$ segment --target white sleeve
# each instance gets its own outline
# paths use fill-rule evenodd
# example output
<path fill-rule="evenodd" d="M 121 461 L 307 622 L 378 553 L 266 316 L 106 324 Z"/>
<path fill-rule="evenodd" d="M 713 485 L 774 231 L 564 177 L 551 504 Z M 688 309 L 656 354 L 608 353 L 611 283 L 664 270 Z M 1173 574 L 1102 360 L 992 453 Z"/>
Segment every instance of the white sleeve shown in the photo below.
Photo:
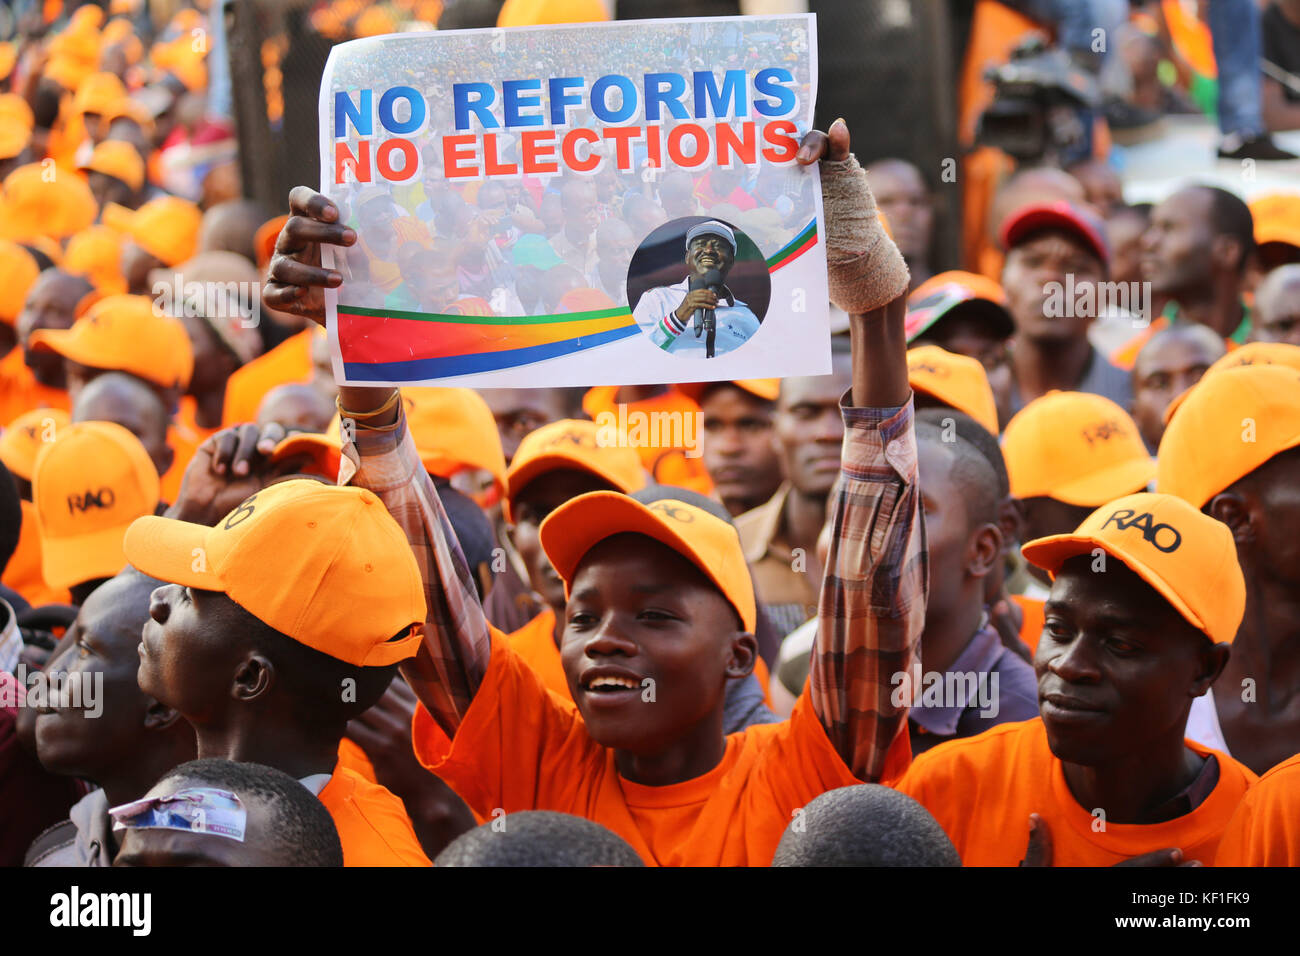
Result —
<path fill-rule="evenodd" d="M 633 313 L 640 328 L 661 349 L 668 350 L 675 339 L 685 331 L 685 325 L 675 316 L 675 310 L 685 298 L 685 293 L 670 287 L 655 287 L 643 293 Z"/>

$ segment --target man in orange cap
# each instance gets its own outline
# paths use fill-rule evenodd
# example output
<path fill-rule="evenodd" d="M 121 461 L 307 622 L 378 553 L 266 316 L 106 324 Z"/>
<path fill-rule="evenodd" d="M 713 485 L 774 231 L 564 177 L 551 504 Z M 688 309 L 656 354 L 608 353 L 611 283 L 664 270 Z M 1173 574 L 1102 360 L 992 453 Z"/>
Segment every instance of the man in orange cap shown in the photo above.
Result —
<path fill-rule="evenodd" d="M 37 455 L 33 477 L 33 500 L 41 534 L 43 575 L 48 586 L 70 589 L 73 603 L 80 605 L 103 581 L 116 575 L 126 563 L 122 542 L 128 526 L 138 517 L 155 513 L 159 499 L 159 476 L 143 445 L 122 426 L 107 422 L 85 422 L 67 427 Z"/>
<path fill-rule="evenodd" d="M 527 571 L 527 579 L 535 595 L 540 598 L 542 610 L 525 625 L 509 635 L 513 649 L 532 667 L 547 688 L 566 700 L 571 700 L 559 650 L 565 627 L 565 586 L 543 550 L 538 528 L 552 512 L 574 498 L 591 491 L 610 490 L 631 493 L 645 486 L 646 477 L 636 452 L 631 448 L 606 445 L 599 440 L 599 431 L 595 423 L 577 420 L 563 420 L 540 427 L 521 442 L 506 476 L 507 490 L 502 511 L 511 527 L 510 538 Z"/>
<path fill-rule="evenodd" d="M 998 411 L 993 392 L 983 366 L 975 359 L 948 351 L 936 345 L 923 345 L 908 350 L 909 381 L 916 397 L 915 402 L 918 409 L 930 407 L 952 408 L 967 414 L 995 436 L 999 432 Z"/>
<path fill-rule="evenodd" d="M 69 329 L 44 329 L 32 332 L 27 345 L 35 354 L 44 351 L 56 353 L 65 360 L 68 391 L 74 401 L 81 389 L 96 377 L 108 371 L 126 372 L 152 385 L 172 408 L 190 382 L 194 360 L 189 338 L 181 322 L 157 310 L 149 297 L 136 295 L 117 295 L 96 301 Z"/>
<path fill-rule="evenodd" d="M 139 203 L 139 195 L 144 183 L 145 170 L 143 161 L 134 146 L 121 140 L 106 140 L 96 145 L 88 158 L 78 167 L 87 173 L 87 182 L 101 210 L 111 203 L 129 209 L 135 209 Z"/>
<path fill-rule="evenodd" d="M 925 557 L 915 491 L 915 456 L 902 324 L 908 276 L 901 256 L 880 227 L 862 169 L 848 151 L 848 129 L 838 121 L 828 134 L 808 133 L 796 158 L 807 166 L 830 154 L 821 171 L 827 203 L 832 295 L 853 318 L 854 362 L 837 511 L 811 683 L 789 721 L 722 736 L 725 683 L 750 672 L 756 652 L 754 591 L 738 538 L 728 523 L 684 501 L 662 500 L 648 506 L 617 492 L 596 492 L 573 499 L 553 513 L 539 531 L 545 551 L 569 590 L 563 658 L 579 715 L 558 702 L 485 621 L 437 496 L 422 475 L 395 390 L 344 388 L 339 403 L 357 423 L 358 481 L 377 489 L 422 559 L 432 611 L 423 647 L 405 671 L 421 701 L 414 733 L 417 756 L 451 783 L 476 811 L 542 809 L 579 813 L 618 832 L 650 864 L 766 865 L 795 808 L 826 789 L 862 780 L 894 779 L 909 762 L 901 708 L 887 701 L 888 673 L 911 666 L 924 600 Z M 351 245 L 356 233 L 338 223 L 338 209 L 323 196 L 300 187 L 290 197 L 294 214 L 278 242 L 267 299 L 318 320 L 323 317 L 322 285 L 338 286 L 339 274 L 316 267 L 320 241 Z"/>
<path fill-rule="evenodd" d="M 156 461 L 171 463 L 163 472 L 163 499 L 174 500 L 186 465 L 196 444 L 182 448 L 169 421 L 193 374 L 194 358 L 190 340 L 182 323 L 157 309 L 146 296 L 118 295 L 98 300 L 69 330 L 43 330 L 32 334 L 28 347 L 38 355 L 44 349 L 64 357 L 69 395 L 74 402 L 83 388 L 107 371 L 125 372 L 150 386 L 157 394 L 168 414 L 168 450 L 155 449 Z"/>
<path fill-rule="evenodd" d="M 1099 286 L 1108 279 L 1110 253 L 1101 221 L 1086 208 L 1065 202 L 1022 207 L 1007 217 L 1000 230 L 1007 254 L 1001 280 L 1016 327 L 1012 350 L 1013 379 L 1010 405 L 1012 413 L 1051 390 L 1070 390 L 1103 395 L 1127 409 L 1132 399 L 1129 376 L 1109 362 L 1088 340 L 1088 328 L 1096 317 Z"/>
<path fill-rule="evenodd" d="M 1256 291 L 1255 308 L 1252 317 L 1252 337 L 1254 341 L 1282 343 L 1300 346 L 1300 264 L 1282 265 L 1268 274 Z"/>
<path fill-rule="evenodd" d="M 1164 432 L 1166 412 L 1173 400 L 1198 382 L 1212 364 L 1224 355 L 1225 349 L 1222 339 L 1205 325 L 1184 324 L 1163 329 L 1150 338 L 1139 352 L 1133 366 L 1133 399 L 1132 412 L 1148 450 L 1154 455 Z"/>
<path fill-rule="evenodd" d="M 121 232 L 129 238 L 123 257 L 123 272 L 128 284 L 128 291 L 133 294 L 150 293 L 150 274 L 152 270 L 166 266 L 176 266 L 192 258 L 197 249 L 201 213 L 195 204 L 176 197 L 166 196 L 151 200 L 134 211 L 118 205 L 109 204 L 103 211 L 103 223 Z"/>
<path fill-rule="evenodd" d="M 185 500 L 169 513 L 202 517 L 213 526 L 166 517 L 148 517 L 132 525 L 124 542 L 127 557 L 134 566 L 170 584 L 155 590 L 141 645 L 138 679 L 141 690 L 179 711 L 196 728 L 199 756 L 268 764 L 301 780 L 329 809 L 342 841 L 345 866 L 429 865 L 398 798 L 338 763 L 339 744 L 348 721 L 373 706 L 393 679 L 398 662 L 415 655 L 426 610 L 419 570 L 400 528 L 373 494 L 360 488 L 330 486 L 308 479 L 293 479 L 255 491 L 225 516 L 213 516 L 214 495 Z M 195 481 L 212 481 L 206 464 L 222 452 L 208 444 Z M 255 485 L 225 469 L 227 492 Z M 351 597 L 339 601 L 340 587 Z"/>
<path fill-rule="evenodd" d="M 1125 862 L 1168 866 L 1191 860 L 1210 865 L 1228 820 L 1257 777 L 1230 756 L 1184 739 L 1189 707 L 1222 673 L 1245 606 L 1245 586 L 1229 531 L 1175 496 L 1140 493 L 1111 501 L 1088 516 L 1074 532 L 1035 540 L 1023 546 L 1026 558 L 1053 575 L 1044 634 L 1034 657 L 1040 718 L 998 727 L 978 737 L 947 743 L 917 758 L 899 788 L 921 802 L 935 816 L 968 866 L 1105 866 Z M 1013 834 L 1028 831 L 1028 845 L 1018 843 Z"/>
<path fill-rule="evenodd" d="M 31 337 L 43 330 L 67 330 L 75 323 L 79 308 L 94 292 L 93 286 L 85 278 L 54 269 L 46 269 L 32 286 L 15 324 L 22 348 L 12 350 L 0 363 L 0 423 L 7 423 L 23 412 L 38 407 L 70 409 L 64 359 L 57 354 L 33 349 L 30 344 Z"/>
<path fill-rule="evenodd" d="M 765 503 L 737 517 L 736 525 L 756 588 L 779 635 L 783 637 L 816 613 L 821 573 L 816 557 L 816 543 L 828 511 L 828 500 L 839 470 L 844 427 L 838 401 L 851 381 L 851 355 L 833 351 L 831 376 L 788 377 L 781 381 L 774 419 L 774 434 L 785 480 L 774 495 Z"/>
<path fill-rule="evenodd" d="M 1077 392 L 1053 392 L 1027 405 L 1008 424 L 1002 440 L 1011 494 L 1016 503 L 1020 541 L 1066 533 L 1078 525 L 1093 509 L 1110 500 L 1146 489 L 1156 470 L 1131 417 L 1116 404 L 1100 396 Z M 1010 590 L 1024 592 L 1016 597 L 1025 618 L 1021 636 L 1032 651 L 1041 636 L 1042 604 L 1050 581 L 1045 573 L 1030 563 L 1025 578 L 1009 582 Z"/>
<path fill-rule="evenodd" d="M 1300 750 L 1300 718 L 1293 703 L 1300 692 L 1300 471 L 1300 370 L 1278 363 L 1211 370 L 1181 401 L 1169 421 L 1158 455 L 1157 488 L 1178 496 L 1229 528 L 1246 582 L 1246 612 L 1236 636 L 1233 655 L 1213 692 L 1195 702 L 1187 736 L 1227 751 L 1260 774 Z"/>
<path fill-rule="evenodd" d="M 773 422 L 776 400 L 781 390 L 778 379 L 754 379 L 678 385 L 677 389 L 700 405 L 699 453 L 717 497 L 733 518 L 761 505 L 775 495 L 782 482 L 781 463 L 776 451 Z"/>
<path fill-rule="evenodd" d="M 959 271 L 947 271 L 934 276 L 914 289 L 908 300 L 907 333 L 909 346 L 936 345 L 947 351 L 974 358 L 982 364 L 997 403 L 999 430 L 1010 417 L 1011 370 L 1009 344 L 1016 327 L 1007 306 L 1007 295 L 997 283 L 981 275 Z"/>

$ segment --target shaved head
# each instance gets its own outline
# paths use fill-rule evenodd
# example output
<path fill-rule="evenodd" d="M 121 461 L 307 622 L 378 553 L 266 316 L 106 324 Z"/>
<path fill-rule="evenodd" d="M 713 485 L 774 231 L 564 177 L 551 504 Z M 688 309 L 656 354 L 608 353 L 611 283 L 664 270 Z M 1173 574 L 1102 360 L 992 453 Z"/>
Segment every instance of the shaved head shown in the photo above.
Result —
<path fill-rule="evenodd" d="M 72 412 L 72 422 L 105 421 L 117 423 L 135 435 L 146 448 L 160 476 L 170 468 L 174 453 L 167 443 L 167 433 L 171 418 L 166 405 L 153 386 L 136 377 L 122 372 L 106 372 L 89 381 L 78 393 Z"/>
<path fill-rule="evenodd" d="M 1287 264 L 1270 271 L 1256 290 L 1255 309 L 1252 319 L 1255 340 L 1300 345 L 1300 264 Z"/>
<path fill-rule="evenodd" d="M 326 429 L 335 412 L 335 406 L 315 387 L 305 384 L 284 384 L 271 389 L 262 400 L 257 417 L 259 426 L 274 422 L 282 424 L 286 429 L 323 433 Z"/>
<path fill-rule="evenodd" d="M 1004 182 L 994 197 L 988 223 L 990 231 L 996 235 L 1007 216 L 1016 210 L 1027 205 L 1064 200 L 1080 204 L 1087 200 L 1084 188 L 1077 179 L 1062 170 L 1051 167 L 1032 167 L 1016 172 Z"/>
<path fill-rule="evenodd" d="M 199 238 L 199 252 L 226 251 L 239 254 L 255 264 L 257 259 L 254 243 L 254 235 L 261 225 L 271 218 L 271 214 L 261 203 L 246 199 L 236 199 L 212 205 L 203 216 Z"/>

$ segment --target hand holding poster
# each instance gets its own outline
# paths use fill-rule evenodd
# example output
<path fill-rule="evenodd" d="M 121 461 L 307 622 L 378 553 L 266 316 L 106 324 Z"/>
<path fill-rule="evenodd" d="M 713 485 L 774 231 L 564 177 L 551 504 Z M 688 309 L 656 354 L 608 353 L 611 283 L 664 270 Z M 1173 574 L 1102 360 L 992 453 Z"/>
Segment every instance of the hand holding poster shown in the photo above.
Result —
<path fill-rule="evenodd" d="M 811 128 L 817 74 L 812 16 L 632 22 L 395 35 L 354 41 L 334 47 L 321 84 L 321 186 L 359 236 L 355 246 L 326 250 L 345 282 L 325 295 L 336 379 L 351 384 L 433 383 L 489 386 L 546 386 L 653 383 L 820 374 L 829 371 L 829 336 L 820 188 L 815 168 L 794 163 L 800 137 Z"/>

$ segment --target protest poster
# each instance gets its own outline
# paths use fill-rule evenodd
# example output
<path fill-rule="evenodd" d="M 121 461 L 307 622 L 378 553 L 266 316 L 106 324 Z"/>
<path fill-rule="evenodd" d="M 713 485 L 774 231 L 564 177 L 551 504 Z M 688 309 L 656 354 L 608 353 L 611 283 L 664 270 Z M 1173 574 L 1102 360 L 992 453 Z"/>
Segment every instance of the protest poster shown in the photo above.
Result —
<path fill-rule="evenodd" d="M 811 128 L 816 92 L 815 18 L 811 15 L 646 21 L 400 34 L 355 40 L 334 47 L 324 73 L 320 99 L 321 183 L 359 237 L 355 246 L 326 248 L 324 264 L 343 273 L 343 286 L 325 295 L 336 380 L 351 384 L 427 384 L 521 387 L 666 383 L 819 374 L 830 371 L 827 290 L 820 185 L 815 167 L 800 167 L 794 160 L 800 138 Z"/>

